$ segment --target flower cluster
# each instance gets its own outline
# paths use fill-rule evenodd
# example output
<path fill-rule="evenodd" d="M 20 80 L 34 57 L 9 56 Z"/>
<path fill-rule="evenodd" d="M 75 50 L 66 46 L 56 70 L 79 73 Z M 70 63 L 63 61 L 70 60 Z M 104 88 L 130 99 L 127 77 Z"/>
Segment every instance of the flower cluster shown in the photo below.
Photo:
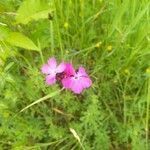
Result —
<path fill-rule="evenodd" d="M 80 94 L 84 89 L 89 88 L 92 84 L 92 82 L 90 78 L 83 67 L 79 67 L 79 69 L 77 70 L 75 70 L 71 63 L 67 63 L 63 62 L 58 65 L 57 64 L 56 59 L 53 57 L 47 61 L 47 64 L 44 64 L 41 69 L 42 73 L 46 75 L 46 82 L 48 85 L 52 85 L 53 84 L 57 82 L 55 81 L 60 81 L 64 88 L 68 89 L 72 91 L 77 94 Z"/>

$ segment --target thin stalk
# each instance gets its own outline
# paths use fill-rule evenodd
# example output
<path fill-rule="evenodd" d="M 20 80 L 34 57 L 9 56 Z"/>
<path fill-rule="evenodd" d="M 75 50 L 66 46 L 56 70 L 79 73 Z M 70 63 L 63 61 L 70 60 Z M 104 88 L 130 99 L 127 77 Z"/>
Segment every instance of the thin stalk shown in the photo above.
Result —
<path fill-rule="evenodd" d="M 84 0 L 82 0 L 81 3 L 81 16 L 82 26 L 81 30 L 82 28 L 81 35 L 81 46 L 82 48 L 84 41 L 83 43 L 84 39 L 84 30 L 85 26 L 84 21 Z"/>
<path fill-rule="evenodd" d="M 48 99 L 53 97 L 62 91 L 64 88 L 62 88 L 62 89 L 49 94 L 44 97 L 41 98 L 35 101 L 24 108 L 19 112 L 22 112 L 36 104 L 37 104 Z"/>
<path fill-rule="evenodd" d="M 53 56 L 54 54 L 54 35 L 53 26 L 53 22 L 54 21 L 50 20 L 50 32 L 51 46 L 51 50 Z"/>
<path fill-rule="evenodd" d="M 63 52 L 62 41 L 59 27 L 59 21 L 58 20 L 56 11 L 55 12 L 55 16 L 56 24 L 56 28 L 58 36 L 58 40 L 61 52 L 61 58 L 63 58 Z M 56 8 L 56 4 L 54 2 L 55 8 Z M 58 9 L 54 9 L 56 10 Z M 62 5 L 62 4 L 61 3 L 61 5 Z"/>
<path fill-rule="evenodd" d="M 126 89 L 128 84 L 129 76 L 126 78 L 123 94 L 123 110 L 124 116 L 123 121 L 124 119 L 124 125 L 126 125 L 127 121 L 127 114 L 126 116 L 127 108 L 126 99 L 125 98 L 126 94 L 124 93 L 126 93 Z"/>
<path fill-rule="evenodd" d="M 42 51 L 40 43 L 38 38 L 38 46 L 41 59 L 43 64 L 44 64 L 44 60 Z"/>
<path fill-rule="evenodd" d="M 148 146 L 149 136 L 149 117 L 150 113 L 149 115 L 150 105 L 150 77 L 148 80 L 148 87 L 147 100 L 146 114 L 146 150 L 148 150 Z"/>

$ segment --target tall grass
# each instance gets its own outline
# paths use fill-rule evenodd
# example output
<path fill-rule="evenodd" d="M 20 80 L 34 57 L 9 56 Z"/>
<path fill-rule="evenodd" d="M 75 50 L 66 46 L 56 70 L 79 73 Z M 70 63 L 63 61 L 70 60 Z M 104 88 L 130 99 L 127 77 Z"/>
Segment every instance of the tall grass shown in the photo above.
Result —
<path fill-rule="evenodd" d="M 17 150 L 24 149 L 47 150 L 45 149 L 72 150 L 80 149 L 91 150 L 106 150 L 111 149 L 126 150 L 130 149 L 137 150 L 148 150 L 150 146 L 150 63 L 149 38 L 150 28 L 149 24 L 150 18 L 150 2 L 147 0 L 63 0 L 49 0 L 50 6 L 52 10 L 49 17 L 36 21 L 32 21 L 27 24 L 16 24 L 15 18 L 19 7 L 23 4 L 21 0 L 7 1 L 1 0 L 0 10 L 1 16 L 0 23 L 5 25 L 13 31 L 21 32 L 28 36 L 39 48 L 40 52 L 29 51 L 10 45 L 8 41 L 1 40 L 2 34 L 0 36 L 0 120 L 0 149 L 12 149 Z M 92 79 L 93 83 L 92 87 L 79 96 L 64 90 L 57 94 L 59 86 L 49 86 L 45 85 L 44 80 L 40 72 L 41 64 L 53 55 L 60 60 L 72 61 L 77 67 L 81 65 L 86 67 Z M 70 133 L 70 128 L 74 130 Z"/>

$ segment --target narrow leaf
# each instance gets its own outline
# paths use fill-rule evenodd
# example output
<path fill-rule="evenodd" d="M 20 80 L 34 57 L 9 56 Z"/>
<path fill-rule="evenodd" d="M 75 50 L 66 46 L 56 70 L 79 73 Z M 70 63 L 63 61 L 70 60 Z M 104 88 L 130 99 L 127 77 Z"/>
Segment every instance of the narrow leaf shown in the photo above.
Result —
<path fill-rule="evenodd" d="M 62 90 L 64 90 L 62 89 L 58 91 L 56 91 L 54 92 L 49 94 L 44 97 L 41 98 L 30 104 L 21 110 L 20 112 L 22 112 L 36 104 L 37 104 L 43 101 L 55 96 L 56 95 Z"/>

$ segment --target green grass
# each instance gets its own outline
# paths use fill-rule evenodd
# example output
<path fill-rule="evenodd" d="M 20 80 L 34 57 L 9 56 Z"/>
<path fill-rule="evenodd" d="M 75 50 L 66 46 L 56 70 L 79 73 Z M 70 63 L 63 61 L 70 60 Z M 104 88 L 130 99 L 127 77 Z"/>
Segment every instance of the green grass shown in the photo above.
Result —
<path fill-rule="evenodd" d="M 10 149 L 15 150 L 29 149 L 36 150 L 135 150 L 148 150 L 150 146 L 150 47 L 149 43 L 150 39 L 149 32 L 150 34 L 150 2 L 147 0 L 50 0 L 27 0 L 24 2 L 21 0 L 1 0 L 0 3 L 0 100 L 0 150 Z M 46 62 L 48 58 L 54 56 L 60 61 L 70 61 L 74 63 L 76 67 L 81 65 L 85 67 L 93 81 L 92 87 L 84 91 L 81 95 L 77 96 L 69 91 L 63 90 L 58 85 L 48 86 L 44 83 L 44 78 L 40 71 L 42 64 Z"/>

